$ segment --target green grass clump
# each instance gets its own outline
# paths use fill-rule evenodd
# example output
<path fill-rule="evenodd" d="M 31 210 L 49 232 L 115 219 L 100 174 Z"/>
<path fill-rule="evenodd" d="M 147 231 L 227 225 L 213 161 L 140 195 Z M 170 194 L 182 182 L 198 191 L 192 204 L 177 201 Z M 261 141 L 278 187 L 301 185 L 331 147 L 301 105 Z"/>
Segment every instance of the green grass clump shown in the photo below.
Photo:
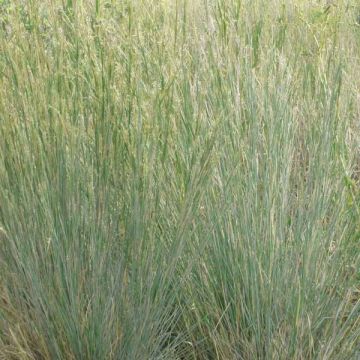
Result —
<path fill-rule="evenodd" d="M 133 0 L 117 1 L 2 1 L 0 8 L 0 359 L 97 359 L 222 359 L 359 359 L 360 353 L 360 170 L 359 136 L 360 100 L 360 11 L 356 1 L 252 1 L 248 0 L 178 1 Z"/>

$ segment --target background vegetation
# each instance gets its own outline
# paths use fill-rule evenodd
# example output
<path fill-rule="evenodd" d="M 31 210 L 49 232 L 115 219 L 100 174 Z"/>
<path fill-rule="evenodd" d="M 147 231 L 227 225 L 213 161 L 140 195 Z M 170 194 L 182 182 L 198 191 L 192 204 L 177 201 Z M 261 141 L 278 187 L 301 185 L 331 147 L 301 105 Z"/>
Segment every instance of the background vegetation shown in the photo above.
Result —
<path fill-rule="evenodd" d="M 360 5 L 355 1 L 206 0 L 42 1 L 0 0 L 0 359 L 245 359 L 359 359 L 360 352 L 360 165 L 359 142 L 360 96 Z"/>

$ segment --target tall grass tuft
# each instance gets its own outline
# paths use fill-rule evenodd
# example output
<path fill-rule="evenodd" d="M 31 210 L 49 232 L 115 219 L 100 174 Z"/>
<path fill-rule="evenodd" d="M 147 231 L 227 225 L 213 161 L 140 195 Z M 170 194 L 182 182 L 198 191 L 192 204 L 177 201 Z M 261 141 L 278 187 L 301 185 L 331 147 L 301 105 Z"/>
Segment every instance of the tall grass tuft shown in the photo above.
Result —
<path fill-rule="evenodd" d="M 358 11 L 356 1 L 250 1 L 246 0 L 178 1 L 133 0 L 117 1 L 4 1 L 0 1 L 0 272 L 0 359 L 100 359 L 230 359 L 358 359 L 360 355 L 360 180 L 359 169 L 360 65 Z"/>

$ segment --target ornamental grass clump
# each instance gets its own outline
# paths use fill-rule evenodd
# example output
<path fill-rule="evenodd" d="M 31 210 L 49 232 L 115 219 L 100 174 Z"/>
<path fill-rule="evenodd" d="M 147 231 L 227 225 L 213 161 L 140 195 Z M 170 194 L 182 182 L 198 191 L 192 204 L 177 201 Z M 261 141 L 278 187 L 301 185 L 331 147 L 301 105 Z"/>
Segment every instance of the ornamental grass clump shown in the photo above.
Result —
<path fill-rule="evenodd" d="M 331 4 L 315 1 L 186 1 L 4 1 L 0 2 L 0 359 L 159 359 L 235 359 L 358 359 L 360 352 L 359 140 L 360 88 L 359 28 L 356 24 L 357 2 L 340 0 Z"/>

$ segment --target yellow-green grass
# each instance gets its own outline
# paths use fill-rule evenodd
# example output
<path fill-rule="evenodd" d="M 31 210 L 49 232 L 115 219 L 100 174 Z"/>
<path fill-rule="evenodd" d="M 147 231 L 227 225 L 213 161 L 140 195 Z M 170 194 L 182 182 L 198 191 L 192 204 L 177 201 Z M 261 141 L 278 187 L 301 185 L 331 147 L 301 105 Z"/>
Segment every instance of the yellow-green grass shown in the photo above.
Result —
<path fill-rule="evenodd" d="M 360 6 L 357 1 L 166 0 L 80 1 L 0 0 L 0 359 L 96 359 L 215 359 L 224 360 L 247 359 L 358 359 L 360 355 L 360 191 L 359 119 L 360 115 Z"/>

